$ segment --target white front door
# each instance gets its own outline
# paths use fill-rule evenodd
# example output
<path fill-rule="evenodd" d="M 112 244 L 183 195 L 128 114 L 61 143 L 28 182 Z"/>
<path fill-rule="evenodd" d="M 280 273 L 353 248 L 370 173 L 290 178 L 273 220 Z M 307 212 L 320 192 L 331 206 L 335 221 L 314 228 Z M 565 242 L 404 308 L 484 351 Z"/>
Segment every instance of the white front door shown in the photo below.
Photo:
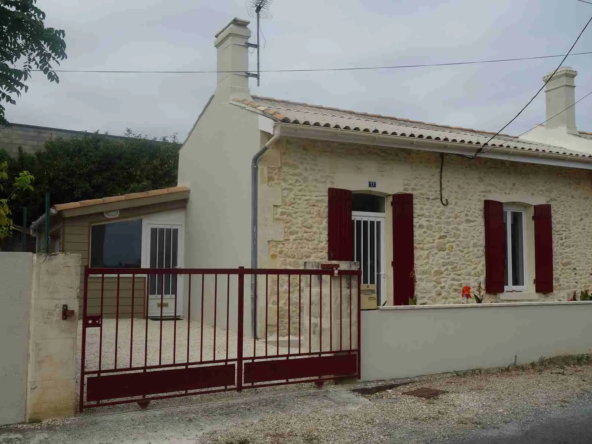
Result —
<path fill-rule="evenodd" d="M 144 251 L 143 266 L 147 268 L 169 269 L 182 267 L 182 227 L 178 225 L 159 225 L 147 223 L 145 227 Z M 183 275 L 178 275 L 165 274 L 163 275 L 148 275 L 147 279 L 148 291 L 148 316 L 152 318 L 157 317 L 181 317 L 183 313 Z"/>
<path fill-rule="evenodd" d="M 362 273 L 362 284 L 376 285 L 376 292 L 379 306 L 386 305 L 386 277 L 384 269 L 385 259 L 385 213 L 352 212 L 352 217 L 354 224 L 354 260 L 360 262 Z"/>

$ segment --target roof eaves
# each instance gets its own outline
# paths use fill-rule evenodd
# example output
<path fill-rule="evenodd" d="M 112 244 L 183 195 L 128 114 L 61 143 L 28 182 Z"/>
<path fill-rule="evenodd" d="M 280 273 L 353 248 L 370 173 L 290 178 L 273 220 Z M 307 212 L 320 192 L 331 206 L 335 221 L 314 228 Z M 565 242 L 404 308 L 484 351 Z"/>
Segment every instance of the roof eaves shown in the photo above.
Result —
<path fill-rule="evenodd" d="M 396 140 L 401 141 L 405 147 L 419 149 L 418 143 L 439 145 L 435 150 L 439 152 L 448 152 L 456 154 L 457 152 L 451 149 L 451 144 L 463 149 L 465 155 L 470 154 L 471 145 L 476 153 L 478 147 L 483 146 L 480 142 L 467 141 L 457 137 L 426 137 L 422 134 L 404 133 L 379 134 L 360 131 L 348 130 L 342 128 L 312 127 L 306 130 L 306 135 L 301 132 L 305 130 L 296 130 L 301 125 L 289 124 L 282 124 L 286 129 L 294 128 L 296 131 L 284 132 L 285 136 L 302 137 L 315 139 L 318 131 L 318 140 L 329 140 L 326 135 L 337 130 L 340 135 L 337 140 L 345 142 L 349 139 L 344 135 L 350 134 L 349 140 L 370 145 L 389 146 L 397 145 Z M 579 163 L 592 164 L 592 155 L 561 149 L 556 149 L 557 147 L 533 144 L 528 147 L 505 143 L 491 143 L 487 147 L 497 150 L 505 150 L 508 156 L 513 154 L 531 157 L 568 160 L 570 158 L 577 159 Z M 387 143 L 377 143 L 379 138 L 391 142 Z"/>

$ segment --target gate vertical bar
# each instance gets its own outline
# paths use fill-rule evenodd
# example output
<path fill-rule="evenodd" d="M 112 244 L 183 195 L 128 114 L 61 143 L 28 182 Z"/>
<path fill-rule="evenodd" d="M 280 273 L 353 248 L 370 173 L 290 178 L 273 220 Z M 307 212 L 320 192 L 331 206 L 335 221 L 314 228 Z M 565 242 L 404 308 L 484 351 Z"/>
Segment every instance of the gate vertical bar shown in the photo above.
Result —
<path fill-rule="evenodd" d="M 290 348 L 291 342 L 291 276 L 289 275 L 287 276 L 288 282 L 288 311 L 287 315 L 288 323 L 288 355 L 290 355 L 291 347 Z"/>
<path fill-rule="evenodd" d="M 342 294 L 343 290 L 342 285 L 343 276 L 341 275 L 340 274 L 339 284 L 340 288 L 339 290 L 340 294 L 339 299 L 339 308 L 340 312 L 339 317 L 339 331 L 340 335 L 339 344 L 339 350 L 342 351 L 343 349 L 343 299 Z"/>
<path fill-rule="evenodd" d="M 298 352 L 300 355 L 301 351 L 301 343 L 302 339 L 301 332 L 301 325 L 302 321 L 301 316 L 302 307 L 301 296 L 301 275 L 298 275 L 298 292 L 299 290 L 298 302 L 299 306 L 298 311 L 298 334 L 299 338 L 298 345 Z"/>
<path fill-rule="evenodd" d="M 115 334 L 114 367 L 115 371 L 117 369 L 118 359 L 118 351 L 119 329 L 119 316 L 120 294 L 120 274 L 117 274 L 116 295 L 116 315 Z"/>
<path fill-rule="evenodd" d="M 309 312 L 308 321 L 308 337 L 309 341 L 308 346 L 308 353 L 312 353 L 312 298 L 312 283 L 313 275 L 309 275 L 309 305 L 308 314 Z"/>
<path fill-rule="evenodd" d="M 104 316 L 104 278 L 105 276 L 103 272 L 101 275 L 101 292 L 100 309 L 101 323 L 99 335 L 99 354 L 98 367 L 99 375 L 100 377 L 102 366 L 102 355 L 103 337 L 103 333 L 102 320 Z"/>
<path fill-rule="evenodd" d="M 238 280 L 238 314 L 237 351 L 237 391 L 241 393 L 243 384 L 243 356 L 244 312 L 244 277 L 245 271 L 244 267 L 239 267 Z"/>
<path fill-rule="evenodd" d="M 258 335 L 257 328 L 258 328 L 257 317 L 257 287 L 258 275 L 252 275 L 253 285 L 253 295 L 254 293 L 253 302 L 254 306 L 251 312 L 253 313 L 254 319 L 252 322 L 253 327 L 253 358 L 257 357 L 256 356 L 256 343 Z M 254 363 L 254 358 L 253 361 Z"/>
<path fill-rule="evenodd" d="M 213 333 L 213 359 L 215 362 L 216 358 L 216 341 L 217 319 L 217 298 L 218 280 L 218 276 L 216 273 L 214 276 L 214 306 Z"/>
<path fill-rule="evenodd" d="M 323 275 L 318 276 L 320 280 L 319 287 L 320 287 L 319 292 L 319 325 L 320 323 L 319 332 L 319 357 L 321 357 L 322 349 L 323 351 L 322 340 L 322 332 L 323 324 L 322 320 L 323 312 L 322 298 L 323 294 Z"/>
<path fill-rule="evenodd" d="M 132 277 L 132 298 L 131 302 L 132 306 L 131 305 L 130 328 L 130 369 L 133 365 L 133 349 L 134 327 L 134 315 L 135 293 L 135 286 L 136 276 L 135 273 Z"/>
<path fill-rule="evenodd" d="M 357 323 L 357 337 L 358 345 L 357 343 L 358 355 L 358 379 L 361 379 L 361 273 L 357 275 L 358 285 L 358 305 L 357 314 L 358 318 Z"/>
<path fill-rule="evenodd" d="M 159 357 L 158 366 L 162 365 L 162 354 L 163 332 L 163 318 L 164 296 L 164 285 L 165 277 L 164 273 L 160 274 L 161 279 L 161 283 L 160 314 L 160 326 L 159 349 Z"/>
<path fill-rule="evenodd" d="M 188 304 L 187 327 L 187 352 L 186 363 L 189 364 L 190 360 L 190 351 L 191 329 L 190 331 L 191 325 L 191 292 L 192 274 L 188 274 Z M 188 365 L 185 366 L 188 368 Z"/>
<path fill-rule="evenodd" d="M 329 319 L 330 331 L 330 350 L 332 353 L 333 349 L 333 314 L 332 310 L 333 306 L 333 286 L 332 284 L 333 280 L 332 276 L 329 276 L 329 289 L 330 293 L 329 298 L 329 310 L 330 314 Z"/>
<path fill-rule="evenodd" d="M 227 309 L 226 324 L 226 364 L 228 363 L 229 355 L 229 323 L 230 317 L 229 319 L 230 303 L 230 274 L 228 274 L 227 277 L 227 301 L 226 305 Z M 256 284 L 255 286 L 255 299 L 256 297 Z M 255 336 L 254 334 L 254 340 L 255 338 L 256 334 Z"/>
<path fill-rule="evenodd" d="M 201 287 L 201 310 L 200 333 L 200 362 L 204 361 L 203 360 L 203 348 L 204 340 L 203 342 L 204 332 L 204 286 L 205 274 L 206 273 L 202 274 Z"/>
<path fill-rule="evenodd" d="M 276 355 L 279 355 L 279 344 L 280 324 L 280 299 L 279 301 L 280 295 L 279 291 L 280 285 L 280 276 L 281 275 L 277 274 L 276 289 L 276 306 L 277 304 L 276 311 Z"/>
<path fill-rule="evenodd" d="M 173 364 L 177 363 L 176 362 L 177 335 L 177 315 L 178 311 L 177 304 L 177 297 L 178 277 L 178 273 L 171 277 L 171 286 L 174 282 L 174 316 L 173 320 L 174 324 L 173 345 Z M 173 278 L 174 277 L 174 281 Z"/>
<path fill-rule="evenodd" d="M 85 367 L 86 347 L 86 320 L 87 310 L 88 288 L 88 265 L 84 267 L 84 276 L 83 299 L 82 324 L 82 333 L 81 356 L 80 379 L 79 406 L 79 410 L 81 414 L 83 412 L 84 400 Z"/>

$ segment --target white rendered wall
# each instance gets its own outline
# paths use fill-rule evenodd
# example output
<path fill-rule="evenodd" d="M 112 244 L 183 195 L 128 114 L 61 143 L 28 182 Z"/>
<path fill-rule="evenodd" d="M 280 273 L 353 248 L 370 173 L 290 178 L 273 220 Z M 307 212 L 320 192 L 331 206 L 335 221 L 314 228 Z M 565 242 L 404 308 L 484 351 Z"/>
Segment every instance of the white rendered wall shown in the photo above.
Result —
<path fill-rule="evenodd" d="M 592 302 L 558 302 L 552 303 L 491 304 L 463 306 L 437 306 L 393 308 L 362 312 L 362 380 L 377 380 L 408 377 L 454 371 L 507 366 L 513 364 L 515 358 L 518 365 L 533 362 L 542 357 L 588 353 L 592 350 L 592 338 L 589 333 L 592 327 Z"/>

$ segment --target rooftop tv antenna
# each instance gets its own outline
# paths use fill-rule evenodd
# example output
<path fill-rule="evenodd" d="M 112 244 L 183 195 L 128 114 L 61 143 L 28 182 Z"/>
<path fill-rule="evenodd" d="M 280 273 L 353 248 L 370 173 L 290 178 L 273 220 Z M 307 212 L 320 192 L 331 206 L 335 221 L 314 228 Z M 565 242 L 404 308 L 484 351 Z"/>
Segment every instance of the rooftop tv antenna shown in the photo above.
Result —
<path fill-rule="evenodd" d="M 248 47 L 256 48 L 257 52 L 257 74 L 247 73 L 248 76 L 257 78 L 257 86 L 260 86 L 260 37 L 261 33 L 260 28 L 260 20 L 262 15 L 265 18 L 272 18 L 269 10 L 272 0 L 246 0 L 248 12 L 250 17 L 256 16 L 257 22 L 257 35 L 256 44 L 251 43 L 247 43 Z"/>

